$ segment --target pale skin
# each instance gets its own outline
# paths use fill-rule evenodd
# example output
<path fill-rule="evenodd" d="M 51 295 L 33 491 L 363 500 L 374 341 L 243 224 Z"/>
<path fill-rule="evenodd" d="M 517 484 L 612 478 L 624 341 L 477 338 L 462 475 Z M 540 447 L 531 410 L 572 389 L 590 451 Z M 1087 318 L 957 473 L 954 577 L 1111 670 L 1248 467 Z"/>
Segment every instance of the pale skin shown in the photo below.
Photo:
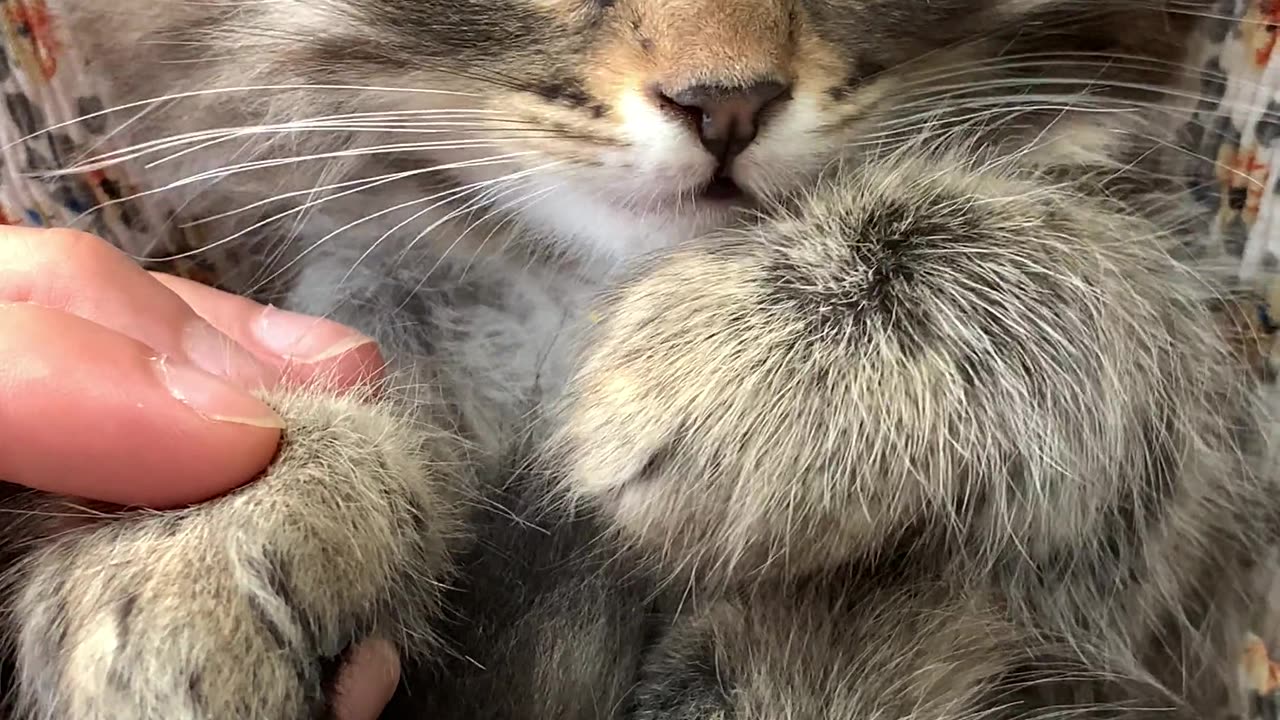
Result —
<path fill-rule="evenodd" d="M 165 508 L 201 502 L 249 482 L 271 462 L 284 424 L 272 410 L 249 394 L 252 390 L 321 379 L 339 390 L 375 379 L 383 361 L 373 341 L 351 329 L 326 320 L 289 314 L 180 278 L 147 272 L 102 239 L 74 231 L 0 227 L 0 438 L 0 478 L 37 489 L 118 504 Z M 377 639 L 356 647 L 338 682 L 337 708 L 339 720 L 374 720 L 393 694 L 400 673 L 395 649 Z"/>

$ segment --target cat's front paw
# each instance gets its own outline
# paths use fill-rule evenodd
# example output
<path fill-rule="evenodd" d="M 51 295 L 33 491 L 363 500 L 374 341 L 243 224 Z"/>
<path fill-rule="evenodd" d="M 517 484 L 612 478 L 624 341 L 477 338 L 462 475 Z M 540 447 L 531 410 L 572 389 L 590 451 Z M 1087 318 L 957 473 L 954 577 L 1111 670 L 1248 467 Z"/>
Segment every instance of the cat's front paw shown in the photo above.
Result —
<path fill-rule="evenodd" d="M 261 479 L 219 500 L 178 513 L 134 513 L 71 531 L 32 555 L 13 577 L 15 627 L 22 716 L 71 720 L 229 720 L 233 719 L 288 720 L 326 717 L 326 669 L 350 644 L 381 631 L 409 651 L 417 651 L 437 605 L 437 584 L 448 575 L 448 540 L 457 535 L 456 496 L 462 482 L 456 448 L 448 436 L 423 437 L 407 420 L 352 400 L 293 395 L 275 402 L 289 426 L 279 457 Z"/>
<path fill-rule="evenodd" d="M 1092 529 L 1120 504 L 1157 495 L 1172 482 L 1201 458 L 1230 463 L 1231 444 L 1220 419 L 1243 406 L 1235 369 L 1197 296 L 1200 286 L 1170 260 L 1151 225 L 1110 206 L 1037 181 L 945 159 L 849 170 L 783 215 L 736 234 L 722 234 L 649 260 L 601 304 L 569 387 L 552 451 L 574 493 L 599 505 L 627 539 L 662 557 L 667 567 L 725 578 L 802 572 L 901 548 L 924 530 L 972 554 L 1006 545 L 1023 552 L 1051 551 L 1098 536 Z"/>

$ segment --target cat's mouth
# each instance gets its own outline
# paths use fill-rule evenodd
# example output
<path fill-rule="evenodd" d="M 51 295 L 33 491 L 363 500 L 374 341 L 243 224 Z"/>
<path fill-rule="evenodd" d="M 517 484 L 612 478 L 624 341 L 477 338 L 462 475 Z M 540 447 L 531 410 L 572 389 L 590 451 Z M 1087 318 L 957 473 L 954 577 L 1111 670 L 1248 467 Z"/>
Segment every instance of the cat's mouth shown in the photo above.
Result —
<path fill-rule="evenodd" d="M 729 176 L 716 174 L 696 195 L 700 199 L 720 202 L 741 203 L 749 201 L 749 194 Z"/>

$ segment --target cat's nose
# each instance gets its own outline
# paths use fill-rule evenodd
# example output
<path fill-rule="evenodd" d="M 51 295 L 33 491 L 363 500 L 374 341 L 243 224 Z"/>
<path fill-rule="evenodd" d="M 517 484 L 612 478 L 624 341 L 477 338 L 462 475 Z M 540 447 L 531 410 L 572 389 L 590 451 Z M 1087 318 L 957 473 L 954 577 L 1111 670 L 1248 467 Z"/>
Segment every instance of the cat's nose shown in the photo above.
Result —
<path fill-rule="evenodd" d="M 754 141 L 765 112 L 784 100 L 789 88 L 781 82 L 762 81 L 734 87 L 706 84 L 671 90 L 659 89 L 659 101 L 667 110 L 688 119 L 697 130 L 702 145 L 725 167 Z"/>

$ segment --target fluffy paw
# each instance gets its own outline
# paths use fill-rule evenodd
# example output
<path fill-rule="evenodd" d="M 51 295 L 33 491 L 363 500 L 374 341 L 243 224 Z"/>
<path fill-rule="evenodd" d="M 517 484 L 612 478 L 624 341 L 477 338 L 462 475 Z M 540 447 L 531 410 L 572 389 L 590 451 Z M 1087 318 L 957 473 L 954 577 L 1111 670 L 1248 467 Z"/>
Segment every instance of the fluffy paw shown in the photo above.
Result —
<path fill-rule="evenodd" d="M 1234 447 L 1222 420 L 1242 414 L 1244 373 L 1231 361 L 1201 301 L 1202 286 L 1168 257 L 1149 223 L 1031 177 L 1016 177 L 943 159 L 857 169 L 842 175 L 807 198 L 795 212 L 652 259 L 604 301 L 585 340 L 552 450 L 573 492 L 600 505 L 628 540 L 660 555 L 668 567 L 721 577 L 805 572 L 886 550 L 886 544 L 923 527 L 946 534 L 974 553 L 1015 545 L 1020 552 L 1047 552 L 1091 539 L 1107 514 L 1157 501 L 1191 464 L 1231 466 Z"/>
<path fill-rule="evenodd" d="M 701 720 L 797 718 L 835 720 L 870 718 L 936 720 L 983 716 L 993 689 L 1019 660 L 1014 630 L 979 599 L 962 599 L 939 588 L 870 591 L 842 585 L 804 588 L 759 588 L 750 597 L 721 599 L 704 608 L 686 608 L 686 616 L 674 621 L 643 664 L 628 717 L 632 720 Z M 875 587 L 874 578 L 861 587 Z"/>
<path fill-rule="evenodd" d="M 447 541 L 457 533 L 455 494 L 462 488 L 456 442 L 443 433 L 425 437 L 410 421 L 356 400 L 294 395 L 272 399 L 290 426 L 276 462 L 261 479 L 221 499 L 178 513 L 133 513 L 66 533 L 28 558 L 12 577 L 21 710 L 28 717 L 76 720 L 198 720 L 315 718 L 326 712 L 321 661 L 338 655 L 351 643 L 373 632 L 411 631 L 419 636 L 391 636 L 412 652 L 436 609 L 438 584 L 448 570 Z"/>

